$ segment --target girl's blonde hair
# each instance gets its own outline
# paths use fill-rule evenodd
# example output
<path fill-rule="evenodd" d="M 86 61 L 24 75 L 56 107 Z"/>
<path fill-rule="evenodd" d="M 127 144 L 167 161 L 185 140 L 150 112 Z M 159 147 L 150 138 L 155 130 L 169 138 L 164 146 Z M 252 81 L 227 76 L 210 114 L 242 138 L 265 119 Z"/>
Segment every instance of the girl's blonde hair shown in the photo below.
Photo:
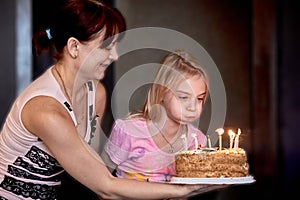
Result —
<path fill-rule="evenodd" d="M 206 94 L 204 100 L 208 95 L 208 78 L 205 72 L 199 62 L 190 54 L 185 51 L 181 50 L 176 50 L 165 56 L 161 63 L 155 76 L 154 80 L 149 89 L 146 100 L 142 109 L 138 112 L 129 114 L 129 118 L 140 117 L 145 118 L 146 120 L 150 119 L 154 121 L 160 117 L 161 111 L 160 106 L 162 103 L 163 98 L 166 92 L 177 86 L 185 80 L 195 75 L 199 75 L 203 79 L 206 84 Z"/>

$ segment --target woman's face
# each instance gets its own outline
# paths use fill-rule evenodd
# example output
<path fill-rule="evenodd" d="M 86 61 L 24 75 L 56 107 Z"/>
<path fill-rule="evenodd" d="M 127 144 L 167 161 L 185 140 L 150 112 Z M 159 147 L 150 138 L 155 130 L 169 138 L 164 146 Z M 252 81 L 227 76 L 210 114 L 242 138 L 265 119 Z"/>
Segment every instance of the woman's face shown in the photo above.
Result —
<path fill-rule="evenodd" d="M 165 95 L 163 99 L 163 104 L 165 108 L 168 119 L 181 124 L 191 123 L 199 118 L 201 113 L 205 97 L 207 93 L 207 88 L 205 83 L 203 79 L 198 75 L 196 75 L 182 82 L 179 86 L 168 91 Z"/>
<path fill-rule="evenodd" d="M 102 47 L 103 39 L 103 34 L 100 33 L 98 37 L 95 38 L 95 39 L 81 45 L 82 49 L 81 50 L 80 58 L 79 62 L 81 63 L 80 66 L 80 75 L 87 79 L 88 80 L 100 80 L 104 78 L 105 72 L 105 71 L 110 64 L 118 59 L 118 55 L 117 51 L 116 46 L 117 43 L 116 38 L 106 47 Z"/>

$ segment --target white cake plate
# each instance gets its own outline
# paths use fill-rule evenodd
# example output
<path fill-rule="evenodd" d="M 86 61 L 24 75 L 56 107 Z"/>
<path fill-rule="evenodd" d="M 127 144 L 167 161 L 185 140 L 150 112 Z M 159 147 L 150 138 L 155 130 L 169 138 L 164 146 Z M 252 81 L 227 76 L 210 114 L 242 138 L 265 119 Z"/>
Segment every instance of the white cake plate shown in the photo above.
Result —
<path fill-rule="evenodd" d="M 252 183 L 256 181 L 253 177 L 254 176 L 248 175 L 250 176 L 242 177 L 237 177 L 219 178 L 190 178 L 176 177 L 172 177 L 169 183 L 174 184 L 248 184 Z"/>

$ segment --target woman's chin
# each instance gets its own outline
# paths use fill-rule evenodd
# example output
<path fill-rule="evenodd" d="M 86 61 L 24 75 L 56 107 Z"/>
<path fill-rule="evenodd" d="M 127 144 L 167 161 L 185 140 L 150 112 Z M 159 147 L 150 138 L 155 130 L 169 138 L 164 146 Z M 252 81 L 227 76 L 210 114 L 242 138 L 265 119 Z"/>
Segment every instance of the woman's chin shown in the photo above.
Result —
<path fill-rule="evenodd" d="M 105 76 L 105 73 L 101 73 L 99 77 L 99 80 L 103 80 Z"/>

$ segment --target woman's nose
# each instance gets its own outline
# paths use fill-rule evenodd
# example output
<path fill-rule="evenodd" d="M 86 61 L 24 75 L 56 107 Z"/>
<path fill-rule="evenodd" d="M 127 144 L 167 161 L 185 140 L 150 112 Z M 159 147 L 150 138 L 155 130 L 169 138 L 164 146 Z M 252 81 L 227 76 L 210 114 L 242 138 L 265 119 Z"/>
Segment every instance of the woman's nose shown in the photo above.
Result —
<path fill-rule="evenodd" d="M 113 47 L 110 52 L 109 59 L 114 60 L 114 61 L 118 60 L 119 56 L 118 55 L 117 48 L 115 47 Z"/>

